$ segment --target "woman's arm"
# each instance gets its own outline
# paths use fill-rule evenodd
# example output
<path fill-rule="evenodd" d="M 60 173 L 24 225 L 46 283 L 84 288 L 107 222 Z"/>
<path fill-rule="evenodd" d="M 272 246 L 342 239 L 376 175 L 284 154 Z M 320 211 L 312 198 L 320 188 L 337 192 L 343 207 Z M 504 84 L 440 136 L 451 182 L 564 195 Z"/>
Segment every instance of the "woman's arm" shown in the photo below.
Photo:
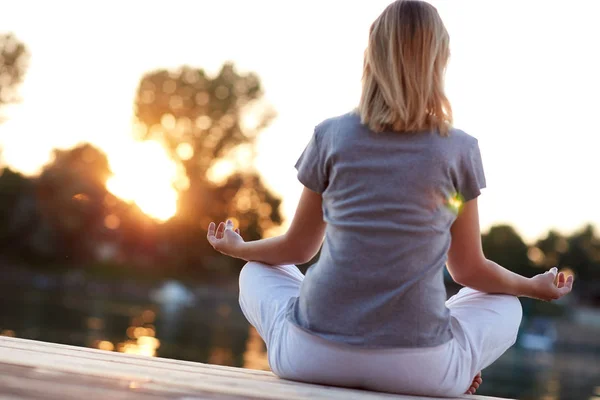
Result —
<path fill-rule="evenodd" d="M 321 195 L 308 189 L 304 188 L 295 214 L 290 227 L 286 233 L 277 237 L 248 242 L 244 242 L 240 235 L 234 231 L 232 222 L 220 223 L 217 229 L 212 221 L 208 230 L 208 240 L 214 248 L 224 254 L 249 261 L 258 261 L 270 265 L 293 264 L 300 264 L 310 261 L 318 251 L 322 243 L 326 225 L 323 219 L 322 208 L 322 199 Z"/>
<path fill-rule="evenodd" d="M 454 280 L 458 283 L 483 292 L 508 294 L 518 296 L 523 296 L 546 300 L 558 299 L 571 291 L 573 279 L 570 275 L 566 280 L 564 274 L 559 274 L 556 268 L 531 278 L 527 278 L 512 272 L 485 258 L 482 250 L 477 199 L 465 203 L 451 229 L 452 242 L 448 255 L 448 269 Z"/>

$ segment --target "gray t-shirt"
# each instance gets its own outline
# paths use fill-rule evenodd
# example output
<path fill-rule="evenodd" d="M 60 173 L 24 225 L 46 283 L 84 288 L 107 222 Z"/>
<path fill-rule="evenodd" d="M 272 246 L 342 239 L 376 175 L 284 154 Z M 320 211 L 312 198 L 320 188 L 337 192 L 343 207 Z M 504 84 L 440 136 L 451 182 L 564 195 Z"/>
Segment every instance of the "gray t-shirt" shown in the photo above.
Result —
<path fill-rule="evenodd" d="M 396 347 L 429 347 L 443 344 L 452 338 L 449 311 L 445 306 L 446 292 L 443 282 L 443 271 L 451 241 L 450 228 L 457 215 L 455 199 L 457 195 L 468 201 L 478 196 L 486 184 L 477 140 L 460 130 L 452 129 L 448 137 L 443 137 L 436 132 L 406 133 L 385 132 L 375 133 L 362 124 L 357 114 L 349 113 L 323 122 L 317 126 L 311 140 L 297 162 L 298 178 L 307 188 L 321 194 L 324 219 L 327 224 L 324 242 L 318 262 L 310 267 L 302 284 L 299 296 L 289 301 L 287 319 L 304 330 L 329 340 L 369 348 Z"/>

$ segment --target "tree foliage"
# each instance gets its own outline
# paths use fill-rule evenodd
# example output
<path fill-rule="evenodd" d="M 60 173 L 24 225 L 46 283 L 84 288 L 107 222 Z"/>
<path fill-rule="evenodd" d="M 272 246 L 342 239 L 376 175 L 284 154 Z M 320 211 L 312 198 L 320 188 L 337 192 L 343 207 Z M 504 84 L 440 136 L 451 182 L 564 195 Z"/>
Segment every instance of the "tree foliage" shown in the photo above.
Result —
<path fill-rule="evenodd" d="M 23 81 L 28 64 L 29 58 L 29 54 L 24 44 L 17 39 L 12 33 L 0 34 L 0 109 L 9 104 L 15 103 L 20 100 L 18 93 L 18 87 Z"/>
<path fill-rule="evenodd" d="M 180 192 L 177 216 L 162 224 L 143 214 L 137 206 L 118 199 L 107 190 L 106 183 L 112 174 L 106 155 L 92 145 L 83 144 L 67 150 L 55 150 L 51 160 L 36 177 L 26 177 L 7 168 L 0 177 L 0 236 L 4 252 L 32 262 L 69 263 L 84 266 L 98 261 L 107 260 L 122 265 L 139 265 L 199 277 L 217 276 L 228 277 L 238 263 L 215 253 L 205 239 L 208 222 L 236 218 L 246 240 L 260 239 L 271 228 L 281 224 L 280 200 L 264 183 L 253 167 L 253 154 L 257 134 L 270 123 L 274 113 L 263 101 L 260 81 L 254 73 L 238 74 L 232 64 L 225 64 L 217 75 L 210 77 L 203 70 L 186 67 L 171 71 L 161 70 L 148 73 L 141 78 L 135 102 L 137 132 L 140 140 L 155 140 L 163 144 L 184 172 L 184 185 L 178 188 Z M 0 49 L 2 56 L 0 106 L 17 100 L 15 88 L 22 80 L 26 56 L 25 47 L 9 35 L 0 40 Z M 215 166 L 225 161 L 235 166 L 220 177 L 215 177 Z M 253 125 L 243 122 L 247 115 L 254 119 Z"/>
<path fill-rule="evenodd" d="M 531 262 L 528 256 L 528 247 L 513 227 L 506 225 L 498 225 L 492 227 L 488 232 L 482 235 L 482 245 L 484 253 L 488 259 L 492 260 L 506 268 L 526 276 L 531 276 L 540 271 L 534 270 Z"/>
<path fill-rule="evenodd" d="M 143 140 L 156 140 L 163 143 L 185 172 L 187 185 L 181 189 L 177 217 L 169 222 L 179 234 L 178 245 L 185 263 L 196 264 L 206 259 L 205 255 L 213 253 L 205 241 L 206 227 L 210 221 L 221 221 L 231 217 L 237 219 L 244 238 L 248 240 L 260 239 L 269 229 L 281 224 L 280 199 L 266 187 L 262 179 L 252 166 L 254 148 L 257 134 L 270 123 L 275 113 L 262 100 L 263 93 L 259 78 L 253 73 L 239 74 L 231 63 L 226 63 L 216 75 L 211 77 L 201 69 L 185 67 L 175 70 L 159 70 L 147 74 L 142 78 L 137 91 L 135 106 L 139 138 Z M 230 173 L 220 179 L 215 179 L 212 173 L 224 160 L 234 166 Z M 248 116 L 255 121 L 251 126 L 244 121 Z"/>

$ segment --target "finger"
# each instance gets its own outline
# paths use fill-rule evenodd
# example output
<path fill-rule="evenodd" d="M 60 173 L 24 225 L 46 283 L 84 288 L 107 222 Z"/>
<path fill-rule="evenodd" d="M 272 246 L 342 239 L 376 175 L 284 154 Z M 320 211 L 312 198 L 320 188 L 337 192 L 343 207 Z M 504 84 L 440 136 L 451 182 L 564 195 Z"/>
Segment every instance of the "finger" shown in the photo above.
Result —
<path fill-rule="evenodd" d="M 558 299 L 570 293 L 571 289 L 569 287 L 565 286 L 559 289 L 558 290 L 558 295 L 556 299 Z"/>
<path fill-rule="evenodd" d="M 478 385 L 480 384 L 474 381 L 472 385 L 472 386 L 475 390 L 479 388 L 480 385 Z"/>
<path fill-rule="evenodd" d="M 573 284 L 574 279 L 572 275 L 570 275 L 566 280 L 566 281 L 563 287 L 562 286 L 559 290 L 560 295 L 563 296 L 568 293 L 571 292 Z"/>
<path fill-rule="evenodd" d="M 241 236 L 240 229 L 238 228 L 234 230 L 236 231 L 235 232 L 239 235 Z"/>
<path fill-rule="evenodd" d="M 215 225 L 212 221 L 209 225 L 207 234 L 207 238 L 210 244 L 211 244 L 214 248 L 217 240 L 215 236 Z"/>
<path fill-rule="evenodd" d="M 569 275 L 567 278 L 565 285 L 566 286 L 570 287 L 571 289 L 574 281 L 574 275 Z"/>
<path fill-rule="evenodd" d="M 216 227 L 214 222 L 210 222 L 209 226 L 208 227 L 207 235 L 208 237 L 215 236 Z"/>
<path fill-rule="evenodd" d="M 220 222 L 217 228 L 216 233 L 216 238 L 218 239 L 222 239 L 223 237 L 224 232 L 225 228 L 225 224 L 222 222 Z"/>
<path fill-rule="evenodd" d="M 558 275 L 557 287 L 560 288 L 562 288 L 564 286 L 565 282 L 565 274 L 562 272 L 561 271 Z"/>
<path fill-rule="evenodd" d="M 557 289 L 559 297 L 563 297 L 565 295 L 571 292 L 573 283 L 573 279 L 572 276 L 569 276 L 566 281 L 563 287 Z"/>
<path fill-rule="evenodd" d="M 229 218 L 226 222 L 225 227 L 225 229 L 228 229 L 233 230 L 234 226 L 233 221 L 232 222 Z"/>
<path fill-rule="evenodd" d="M 555 266 L 544 273 L 544 275 L 547 275 L 548 277 L 547 279 L 552 281 L 553 286 L 557 286 L 557 278 L 558 270 Z"/>

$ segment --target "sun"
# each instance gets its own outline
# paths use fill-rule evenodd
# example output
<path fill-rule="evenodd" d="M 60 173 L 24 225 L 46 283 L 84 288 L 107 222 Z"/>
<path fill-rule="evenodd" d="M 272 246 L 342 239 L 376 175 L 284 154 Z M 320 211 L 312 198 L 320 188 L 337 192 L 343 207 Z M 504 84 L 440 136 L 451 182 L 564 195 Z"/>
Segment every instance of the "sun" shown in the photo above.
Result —
<path fill-rule="evenodd" d="M 122 143 L 107 151 L 110 165 L 113 175 L 107 182 L 106 186 L 110 192 L 126 201 L 133 202 L 146 214 L 160 221 L 165 221 L 174 216 L 177 210 L 178 193 L 173 186 L 178 177 L 177 165 L 169 156 L 163 146 L 156 141 L 133 142 L 123 145 Z"/>

